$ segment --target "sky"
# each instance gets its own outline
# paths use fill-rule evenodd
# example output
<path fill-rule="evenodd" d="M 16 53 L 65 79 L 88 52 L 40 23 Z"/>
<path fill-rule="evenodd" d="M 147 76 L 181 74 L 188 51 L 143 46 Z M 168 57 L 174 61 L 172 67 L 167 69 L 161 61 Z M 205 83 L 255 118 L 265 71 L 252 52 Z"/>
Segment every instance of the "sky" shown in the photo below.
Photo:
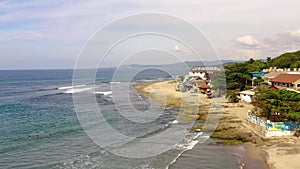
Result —
<path fill-rule="evenodd" d="M 107 29 L 104 35 L 98 37 L 97 41 L 91 40 L 100 31 L 108 25 L 112 25 L 120 19 L 129 16 L 146 13 L 159 13 L 180 18 L 194 26 L 204 35 L 214 48 L 220 59 L 240 60 L 257 59 L 263 59 L 267 57 L 276 57 L 283 53 L 299 50 L 300 42 L 300 25 L 299 0 L 271 0 L 251 1 L 229 0 L 203 0 L 199 1 L 193 0 L 161 0 L 157 1 L 133 0 L 106 1 L 92 0 L 29 0 L 25 1 L 17 0 L 0 0 L 0 69 L 29 69 L 52 68 L 73 68 L 82 54 L 87 49 L 100 54 L 104 43 L 111 43 L 119 37 L 119 33 L 125 30 L 141 30 L 142 25 L 151 23 L 152 28 L 166 33 L 166 30 L 175 29 L 189 37 L 193 36 L 188 31 L 182 30 L 180 26 L 161 20 L 148 22 L 147 18 L 137 20 L 133 27 L 124 24 L 112 30 Z M 101 66 L 116 66 L 126 58 L 123 50 L 130 50 L 126 56 L 136 56 L 139 50 L 141 57 L 145 53 L 142 48 L 153 49 L 156 56 L 152 60 L 149 51 L 145 59 L 130 59 L 142 64 L 148 64 L 178 62 L 174 58 L 171 62 L 169 57 L 163 57 L 167 52 L 175 49 L 181 60 L 196 60 L 192 57 L 189 57 L 184 46 L 177 41 L 160 38 L 150 37 L 152 44 L 147 44 L 147 38 L 138 37 L 141 39 L 132 39 L 119 46 L 109 55 Z M 86 45 L 92 45 L 91 41 L 97 44 L 93 49 Z M 162 55 L 157 54 L 161 47 Z M 134 48 L 142 43 L 141 48 Z M 216 59 L 212 57 L 203 60 Z M 199 48 L 203 45 L 199 42 Z"/>

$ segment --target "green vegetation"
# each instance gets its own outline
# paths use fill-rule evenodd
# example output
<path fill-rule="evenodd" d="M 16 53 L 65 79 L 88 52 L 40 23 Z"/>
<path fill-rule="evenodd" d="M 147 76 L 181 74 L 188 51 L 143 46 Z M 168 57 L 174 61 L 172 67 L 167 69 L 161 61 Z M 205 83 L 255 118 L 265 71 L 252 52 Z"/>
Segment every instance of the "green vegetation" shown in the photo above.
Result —
<path fill-rule="evenodd" d="M 212 85 L 214 90 L 217 90 L 214 88 L 226 88 L 227 92 L 226 97 L 232 102 L 237 102 L 238 100 L 236 94 L 238 91 L 242 91 L 250 88 L 248 86 L 252 84 L 250 71 L 251 72 L 256 72 L 260 71 L 265 68 L 267 68 L 268 62 L 265 62 L 261 60 L 255 60 L 251 58 L 249 61 L 230 64 L 224 65 L 226 78 L 226 83 L 223 81 L 225 81 L 223 77 L 224 72 L 216 73 L 217 74 L 212 77 Z M 254 81 L 255 86 L 256 85 L 260 85 L 259 84 L 264 81 L 260 78 Z M 270 61 L 270 58 L 266 59 Z"/>
<path fill-rule="evenodd" d="M 292 91 L 284 90 L 272 90 L 268 88 L 264 87 L 261 87 L 256 97 L 256 100 L 252 103 L 260 110 L 261 116 L 263 116 L 273 121 L 281 121 L 284 119 L 286 119 L 290 121 L 299 121 L 300 117 L 300 94 L 297 93 Z"/>
<path fill-rule="evenodd" d="M 256 60 L 250 59 L 249 61 L 240 63 L 236 63 L 227 65 L 225 65 L 225 71 L 227 86 L 227 90 L 244 90 L 245 87 L 250 83 L 251 83 L 251 76 L 249 72 L 253 72 L 260 71 L 265 68 L 267 68 L 267 62 L 265 62 L 261 60 Z"/>
<path fill-rule="evenodd" d="M 212 79 L 213 90 L 219 89 L 227 88 L 226 97 L 232 102 L 238 101 L 236 94 L 240 91 L 247 90 L 251 84 L 251 76 L 250 72 L 258 72 L 263 69 L 271 67 L 284 68 L 300 68 L 300 51 L 296 52 L 288 53 L 283 54 L 278 57 L 271 59 L 271 57 L 267 57 L 266 60 L 267 61 L 250 59 L 249 61 L 230 64 L 224 65 L 225 72 L 226 78 L 226 83 L 224 83 L 224 72 L 217 73 Z M 279 121 L 285 119 L 296 121 L 300 121 L 300 95 L 294 92 L 283 90 L 272 90 L 265 88 L 261 88 L 258 93 L 259 93 L 256 100 L 253 104 L 254 104 L 261 110 L 262 116 L 269 118 L 273 117 L 273 121 Z M 253 81 L 254 86 L 259 86 L 264 80 L 260 78 L 258 78 Z"/>
<path fill-rule="evenodd" d="M 300 68 L 300 51 L 289 53 L 283 54 L 276 58 L 270 59 L 272 58 L 267 56 L 266 61 L 260 60 L 249 59 L 249 61 L 223 65 L 225 70 L 226 71 L 217 72 L 212 78 L 212 85 L 214 90 L 227 90 L 226 96 L 230 101 L 235 102 L 237 99 L 235 94 L 239 91 L 247 90 L 252 85 L 251 76 L 250 72 L 258 72 L 262 70 L 270 67 L 285 68 Z M 253 86 L 259 86 L 263 82 L 263 78 L 258 78 L 253 81 Z M 223 78 L 225 74 L 226 78 Z"/>
<path fill-rule="evenodd" d="M 269 63 L 268 61 L 268 66 L 280 68 L 299 68 L 300 66 L 300 51 L 296 51 L 298 52 L 285 53 L 281 55 L 280 56 L 273 59 L 270 59 Z"/>
<path fill-rule="evenodd" d="M 246 87 L 252 83 L 251 80 L 251 76 L 250 72 L 258 72 L 262 70 L 263 69 L 271 67 L 284 68 L 300 68 L 300 51 L 296 51 L 298 52 L 287 53 L 283 54 L 278 57 L 272 59 L 269 57 L 266 58 L 266 61 L 260 60 L 249 59 L 249 61 L 230 64 L 224 65 L 225 72 L 226 78 L 227 89 L 230 93 L 230 90 L 236 91 L 236 90 L 240 91 L 245 90 Z M 216 77 L 212 77 L 212 85 L 216 88 L 224 88 L 224 78 L 222 79 L 224 73 L 220 72 L 219 74 L 216 74 Z M 260 78 L 259 78 L 254 81 L 254 85 L 259 85 L 259 84 L 264 81 Z"/>
<path fill-rule="evenodd" d="M 237 145 L 242 144 L 245 142 L 238 140 L 226 140 L 218 142 L 217 141 L 218 144 L 227 145 Z"/>
<path fill-rule="evenodd" d="M 253 80 L 254 86 L 258 86 L 264 81 L 261 77 L 257 77 L 257 78 Z"/>

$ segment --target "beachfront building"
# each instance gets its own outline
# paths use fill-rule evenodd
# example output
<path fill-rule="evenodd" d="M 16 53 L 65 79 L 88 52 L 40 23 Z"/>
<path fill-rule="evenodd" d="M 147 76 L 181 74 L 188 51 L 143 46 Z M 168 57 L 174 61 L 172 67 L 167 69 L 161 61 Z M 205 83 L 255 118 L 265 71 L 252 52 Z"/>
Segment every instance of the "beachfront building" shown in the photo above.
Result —
<path fill-rule="evenodd" d="M 211 78 L 210 77 L 217 71 L 220 71 L 221 69 L 217 67 L 212 66 L 210 67 L 201 66 L 199 67 L 195 67 L 191 68 L 191 70 L 189 72 L 189 76 L 195 77 L 199 77 L 203 80 L 207 80 Z"/>
<path fill-rule="evenodd" d="M 205 71 L 190 71 L 189 74 L 189 76 L 194 77 L 198 77 L 204 80 L 206 80 L 208 75 L 207 76 L 207 72 Z"/>
<path fill-rule="evenodd" d="M 266 84 L 271 85 L 272 85 L 272 82 L 269 82 L 276 77 L 281 74 L 286 74 L 286 72 L 271 72 L 267 74 L 266 73 L 263 77 L 262 75 L 262 78 Z"/>
<path fill-rule="evenodd" d="M 269 81 L 271 82 L 273 86 L 275 86 L 280 89 L 285 89 L 295 91 L 300 91 L 300 74 L 280 74 L 271 80 Z"/>
<path fill-rule="evenodd" d="M 271 80 L 278 76 L 278 75 L 283 74 L 300 74 L 300 68 L 279 68 L 273 67 L 275 68 L 270 67 L 269 69 L 263 69 L 262 72 L 264 72 L 268 73 L 261 77 L 263 78 L 261 79 L 265 80 L 263 81 L 269 85 L 273 85 L 272 84 Z"/>
<path fill-rule="evenodd" d="M 210 91 L 211 86 L 210 85 L 211 81 L 210 78 L 216 71 L 220 71 L 221 69 L 217 67 L 207 67 L 201 66 L 203 67 L 195 67 L 191 68 L 187 76 L 186 74 L 180 83 L 179 81 L 178 87 L 177 85 L 176 90 L 178 91 L 185 92 L 189 91 L 190 92 L 199 92 L 199 91 L 206 94 L 209 90 Z"/>
<path fill-rule="evenodd" d="M 247 91 L 242 91 L 238 93 L 238 98 L 242 101 L 248 102 L 248 103 L 252 102 L 253 98 L 254 100 L 255 92 L 251 90 L 245 90 Z"/>

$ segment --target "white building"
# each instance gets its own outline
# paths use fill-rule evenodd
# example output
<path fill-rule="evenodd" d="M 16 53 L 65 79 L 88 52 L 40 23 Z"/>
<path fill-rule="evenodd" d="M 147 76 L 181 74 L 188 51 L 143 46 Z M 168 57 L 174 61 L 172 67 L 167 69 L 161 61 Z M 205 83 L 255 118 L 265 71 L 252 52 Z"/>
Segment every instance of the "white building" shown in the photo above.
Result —
<path fill-rule="evenodd" d="M 245 90 L 247 91 L 243 91 L 239 92 L 239 97 L 238 98 L 242 101 L 248 102 L 248 103 L 252 102 L 253 98 L 254 98 L 255 92 L 250 90 Z"/>

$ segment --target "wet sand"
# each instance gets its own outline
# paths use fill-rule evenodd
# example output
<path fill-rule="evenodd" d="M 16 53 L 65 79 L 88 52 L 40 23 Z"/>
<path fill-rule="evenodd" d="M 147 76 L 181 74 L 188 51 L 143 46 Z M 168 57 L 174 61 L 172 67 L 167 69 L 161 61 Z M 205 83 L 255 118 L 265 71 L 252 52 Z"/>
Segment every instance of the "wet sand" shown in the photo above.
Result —
<path fill-rule="evenodd" d="M 288 137 L 283 137 L 272 140 L 271 140 L 262 148 L 267 152 L 268 156 L 268 165 L 269 163 L 271 169 L 299 169 L 300 167 L 300 137 L 297 137 L 292 136 Z"/>
<path fill-rule="evenodd" d="M 206 143 L 196 145 L 192 150 L 190 150 L 185 152 L 178 158 L 176 162 L 169 167 L 171 169 L 180 169 L 184 168 L 195 169 L 197 168 L 222 169 L 226 168 L 231 169 L 268 169 L 269 167 L 267 163 L 265 159 L 266 152 L 263 151 L 259 148 L 255 147 L 255 145 L 251 143 L 247 143 L 239 145 L 229 146 L 231 145 L 221 145 L 213 143 L 208 144 Z"/>

